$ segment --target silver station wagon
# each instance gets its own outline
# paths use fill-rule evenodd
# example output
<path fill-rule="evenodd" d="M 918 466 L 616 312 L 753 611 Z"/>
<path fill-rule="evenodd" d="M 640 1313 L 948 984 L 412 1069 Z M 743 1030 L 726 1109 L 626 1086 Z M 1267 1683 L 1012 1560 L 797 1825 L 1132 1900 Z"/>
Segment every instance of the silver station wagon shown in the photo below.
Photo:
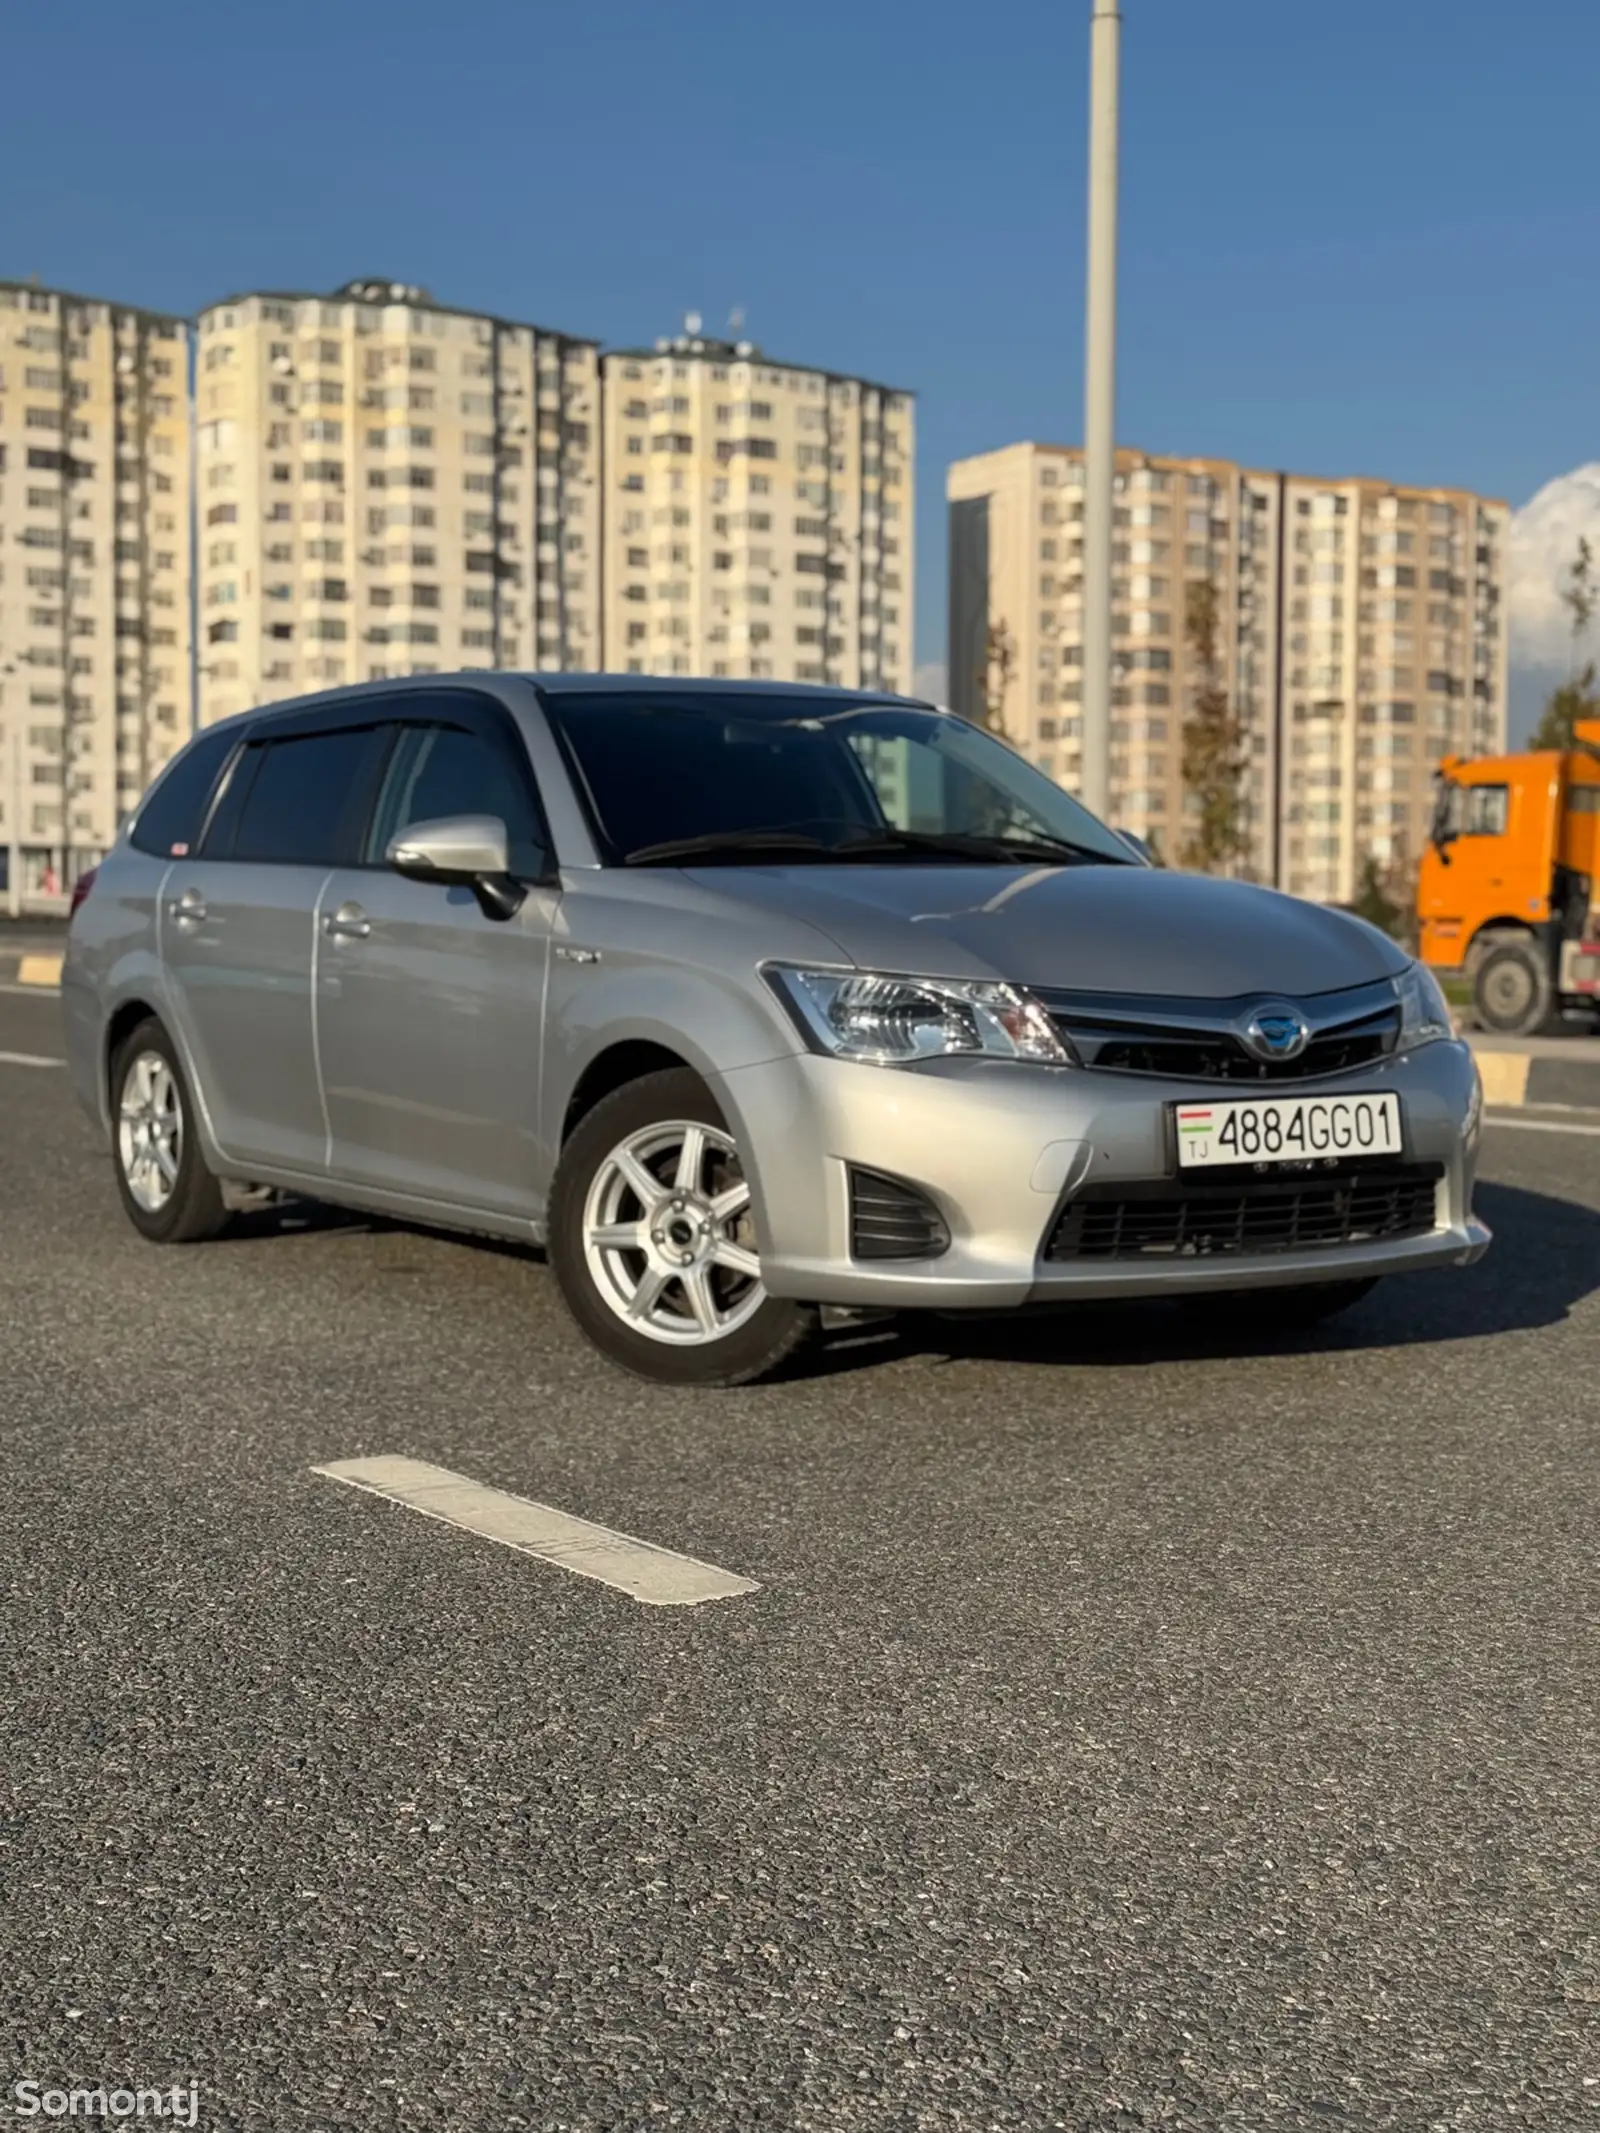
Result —
<path fill-rule="evenodd" d="M 1304 1322 L 1351 1304 L 1385 1274 L 1475 1261 L 1490 1239 L 1471 1207 L 1481 1102 L 1477 1071 L 1429 974 L 1362 921 L 1254 886 L 1162 871 L 999 741 L 945 711 L 880 695 L 790 685 L 466 674 L 369 685 L 270 707 L 202 731 L 166 770 L 92 880 L 72 922 L 62 990 L 72 1080 L 109 1142 L 125 1211 L 145 1238 L 173 1244 L 213 1235 L 247 1196 L 278 1192 L 543 1245 L 578 1324 L 615 1363 L 669 1383 L 741 1384 L 783 1364 L 833 1308 L 952 1311 L 1160 1294 L 1205 1299 L 1248 1292 L 1261 1325 Z"/>

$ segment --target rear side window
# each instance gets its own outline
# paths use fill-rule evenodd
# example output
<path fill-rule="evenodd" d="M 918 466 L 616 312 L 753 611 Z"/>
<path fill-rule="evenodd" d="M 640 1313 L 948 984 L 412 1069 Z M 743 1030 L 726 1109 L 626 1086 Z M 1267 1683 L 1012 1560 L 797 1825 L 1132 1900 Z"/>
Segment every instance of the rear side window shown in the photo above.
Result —
<path fill-rule="evenodd" d="M 141 852 L 164 858 L 186 858 L 196 849 L 217 778 L 238 737 L 235 729 L 224 727 L 201 735 L 177 756 L 152 789 L 138 811 L 130 836 L 130 843 Z"/>
<path fill-rule="evenodd" d="M 236 860 L 331 866 L 350 859 L 351 827 L 380 735 L 367 728 L 300 736 L 253 746 L 236 770 L 233 785 L 247 779 L 230 848 L 224 855 Z"/>

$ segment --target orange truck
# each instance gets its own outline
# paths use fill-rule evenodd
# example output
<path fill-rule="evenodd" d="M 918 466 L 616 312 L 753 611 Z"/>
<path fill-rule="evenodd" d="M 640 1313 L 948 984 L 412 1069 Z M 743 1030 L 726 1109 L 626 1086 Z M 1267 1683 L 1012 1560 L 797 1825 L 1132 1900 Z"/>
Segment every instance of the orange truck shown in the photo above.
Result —
<path fill-rule="evenodd" d="M 1572 749 L 1469 759 L 1446 758 L 1440 766 L 1434 816 L 1417 883 L 1421 957 L 1436 972 L 1470 978 L 1478 1023 L 1486 1029 L 1522 1035 L 1556 1027 L 1573 1011 L 1600 1012 L 1600 720 L 1577 721 Z"/>

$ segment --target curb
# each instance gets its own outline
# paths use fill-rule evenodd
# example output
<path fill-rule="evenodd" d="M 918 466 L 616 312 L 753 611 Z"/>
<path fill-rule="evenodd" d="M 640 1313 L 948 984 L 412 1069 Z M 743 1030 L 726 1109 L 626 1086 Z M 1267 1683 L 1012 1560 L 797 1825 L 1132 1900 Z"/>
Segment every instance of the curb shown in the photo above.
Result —
<path fill-rule="evenodd" d="M 1550 1107 L 1600 1110 L 1600 1060 L 1569 1060 L 1508 1051 L 1475 1051 L 1486 1104 L 1495 1108 Z"/>

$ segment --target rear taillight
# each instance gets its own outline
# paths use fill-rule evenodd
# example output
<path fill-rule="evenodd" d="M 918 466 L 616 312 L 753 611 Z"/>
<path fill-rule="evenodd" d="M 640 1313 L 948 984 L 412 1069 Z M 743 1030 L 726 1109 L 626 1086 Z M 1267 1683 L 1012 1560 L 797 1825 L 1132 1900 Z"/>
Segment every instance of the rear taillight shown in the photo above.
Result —
<path fill-rule="evenodd" d="M 92 867 L 79 875 L 72 888 L 69 911 L 69 923 L 87 898 L 95 880 L 98 869 Z"/>

